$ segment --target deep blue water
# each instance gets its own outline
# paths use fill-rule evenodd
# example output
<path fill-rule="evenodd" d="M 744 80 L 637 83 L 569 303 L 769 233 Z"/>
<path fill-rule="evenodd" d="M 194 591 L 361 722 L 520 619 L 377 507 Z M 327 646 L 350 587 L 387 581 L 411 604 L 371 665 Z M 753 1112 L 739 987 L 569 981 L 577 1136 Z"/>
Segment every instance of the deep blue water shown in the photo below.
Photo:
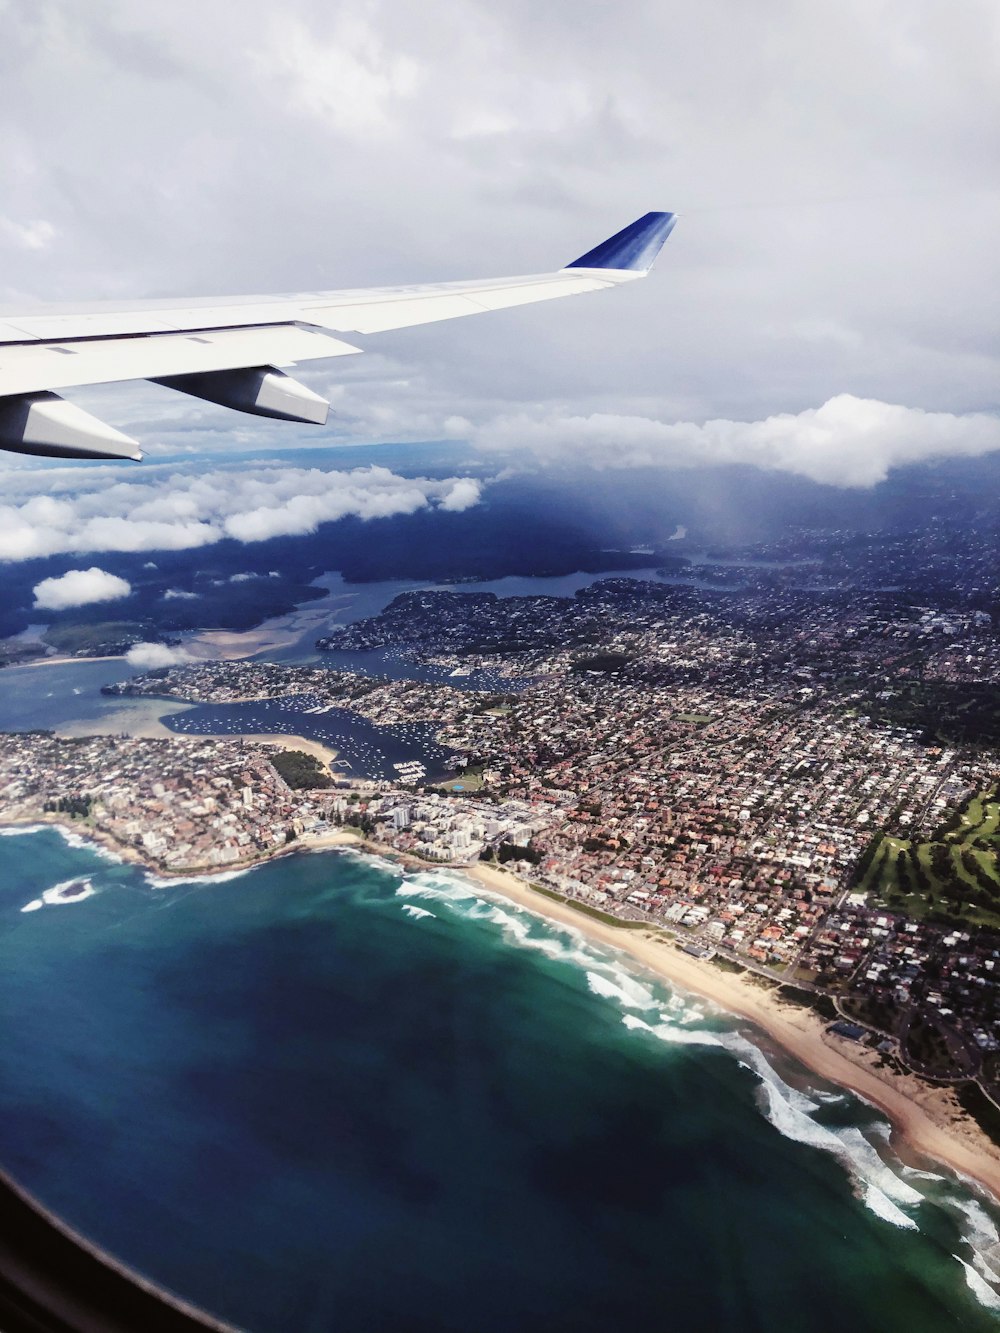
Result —
<path fill-rule="evenodd" d="M 144 1272 L 233 1321 L 258 1330 L 637 1331 L 932 1333 L 997 1327 L 983 1300 L 1000 1302 L 980 1277 L 977 1299 L 962 1268 L 995 1238 L 996 1214 L 941 1172 L 906 1169 L 888 1154 L 882 1118 L 848 1094 L 811 1086 L 793 1069 L 761 1054 L 732 1021 L 641 977 L 573 932 L 546 924 L 446 873 L 410 874 L 353 853 L 298 854 L 243 874 L 158 887 L 146 875 L 44 831 L 8 838 L 0 895 L 0 1161 L 45 1202 Z M 23 912 L 58 882 L 86 874 L 93 896 Z"/>

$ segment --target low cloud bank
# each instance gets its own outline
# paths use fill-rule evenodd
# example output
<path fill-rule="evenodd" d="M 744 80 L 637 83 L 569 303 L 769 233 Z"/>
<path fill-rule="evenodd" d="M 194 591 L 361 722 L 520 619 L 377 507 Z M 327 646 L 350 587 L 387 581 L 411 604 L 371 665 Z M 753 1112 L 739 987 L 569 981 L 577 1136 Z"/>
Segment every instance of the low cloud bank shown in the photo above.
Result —
<path fill-rule="evenodd" d="M 174 648 L 164 644 L 152 642 L 142 642 L 132 646 L 126 654 L 126 661 L 131 665 L 138 668 L 151 669 L 183 664 L 193 660 L 183 648 Z"/>
<path fill-rule="evenodd" d="M 404 478 L 379 465 L 347 472 L 271 465 L 236 471 L 222 469 L 208 473 L 169 466 L 157 468 L 138 481 L 114 481 L 98 470 L 74 469 L 71 490 L 55 486 L 49 473 L 19 474 L 19 486 L 39 490 L 21 502 L 0 504 L 0 561 L 16 561 L 62 553 L 109 551 L 181 550 L 210 545 L 227 538 L 248 542 L 312 533 L 322 524 L 351 516 L 365 520 L 411 513 L 434 506 L 456 513 L 479 502 L 480 484 L 465 478 Z"/>
<path fill-rule="evenodd" d="M 524 451 L 544 461 L 591 465 L 598 468 L 639 467 L 681 468 L 742 463 L 804 476 L 814 481 L 842 487 L 870 487 L 885 479 L 892 467 L 952 456 L 979 456 L 1000 449 L 1000 418 L 991 415 L 933 412 L 841 394 L 819 406 L 796 414 L 778 414 L 757 422 L 719 420 L 668 423 L 648 417 L 600 413 L 584 416 L 519 414 L 498 419 L 475 434 L 475 444 L 485 450 Z"/>
<path fill-rule="evenodd" d="M 44 579 L 33 588 L 35 609 L 59 611 L 89 604 L 116 600 L 129 596 L 132 590 L 128 581 L 94 566 L 85 570 L 71 570 L 61 576 Z"/>

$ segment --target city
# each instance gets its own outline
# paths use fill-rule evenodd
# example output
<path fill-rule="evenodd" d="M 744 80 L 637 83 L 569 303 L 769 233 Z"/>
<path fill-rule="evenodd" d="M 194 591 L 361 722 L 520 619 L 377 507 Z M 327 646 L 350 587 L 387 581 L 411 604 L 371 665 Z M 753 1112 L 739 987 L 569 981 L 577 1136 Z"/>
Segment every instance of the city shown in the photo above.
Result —
<path fill-rule="evenodd" d="M 977 1081 L 992 1096 L 997 1089 L 1000 1018 L 994 974 L 1000 954 L 1000 889 L 995 868 L 997 758 L 990 747 L 892 721 L 893 709 L 917 697 L 926 712 L 940 687 L 989 678 L 1000 669 L 1000 644 L 982 612 L 886 607 L 884 598 L 858 592 L 833 604 L 789 590 L 737 597 L 610 578 L 566 600 L 442 592 L 403 594 L 378 618 L 347 627 L 319 645 L 362 650 L 390 646 L 414 666 L 431 663 L 461 675 L 483 670 L 509 688 L 476 690 L 412 679 L 389 680 L 334 668 L 236 661 L 163 668 L 106 688 L 108 694 L 223 704 L 258 699 L 302 699 L 301 723 L 333 707 L 359 713 L 381 729 L 426 722 L 454 756 L 453 777 L 417 788 L 413 770 L 392 783 L 333 768 L 311 787 L 289 787 L 268 759 L 278 751 L 249 737 L 147 741 L 106 738 L 72 742 L 12 738 L 0 769 L 4 816 L 31 819 L 57 791 L 86 797 L 92 827 L 168 872 L 236 865 L 321 837 L 341 826 L 402 854 L 445 866 L 497 861 L 527 882 L 603 917 L 671 933 L 692 955 L 790 987 L 828 1017 L 845 1041 L 859 1040 L 928 1079 Z M 982 807 L 974 829 L 967 814 L 975 801 Z"/>

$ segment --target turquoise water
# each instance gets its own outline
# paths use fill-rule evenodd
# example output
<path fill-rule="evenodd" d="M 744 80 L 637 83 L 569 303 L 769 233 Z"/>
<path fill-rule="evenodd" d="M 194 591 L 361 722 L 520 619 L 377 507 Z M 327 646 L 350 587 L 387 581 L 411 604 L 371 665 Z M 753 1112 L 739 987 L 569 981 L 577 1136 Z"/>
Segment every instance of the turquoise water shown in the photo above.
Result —
<path fill-rule="evenodd" d="M 167 884 L 45 830 L 4 836 L 0 904 L 0 1161 L 47 1204 L 147 1274 L 233 1321 L 258 1330 L 731 1330 L 823 1333 L 840 1328 L 883 1332 L 996 1329 L 1000 1304 L 981 1256 L 996 1239 L 996 1211 L 940 1169 L 906 1168 L 889 1154 L 885 1122 L 868 1106 L 762 1053 L 735 1021 L 648 979 L 572 931 L 547 924 L 448 872 L 411 873 L 352 853 L 299 854 L 241 874 Z M 83 875 L 93 891 L 66 904 L 42 898 L 56 885 Z"/>

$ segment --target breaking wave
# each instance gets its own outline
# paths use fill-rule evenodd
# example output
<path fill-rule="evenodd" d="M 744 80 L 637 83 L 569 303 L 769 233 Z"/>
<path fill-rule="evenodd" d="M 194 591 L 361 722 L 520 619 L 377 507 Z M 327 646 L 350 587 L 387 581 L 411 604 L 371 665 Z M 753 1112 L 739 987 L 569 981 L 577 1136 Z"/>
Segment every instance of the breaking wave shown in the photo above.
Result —
<path fill-rule="evenodd" d="M 395 894 L 409 900 L 437 900 L 466 920 L 490 923 L 511 944 L 538 950 L 551 959 L 582 967 L 590 993 L 619 1007 L 625 1029 L 668 1045 L 722 1049 L 759 1079 L 757 1099 L 760 1112 L 782 1136 L 830 1155 L 844 1168 L 857 1198 L 877 1219 L 900 1230 L 919 1231 L 919 1209 L 933 1204 L 919 1186 L 947 1193 L 939 1202 L 956 1207 L 962 1215 L 963 1238 L 972 1252 L 971 1263 L 960 1258 L 970 1290 L 987 1309 L 1000 1311 L 1000 1294 L 989 1281 L 1000 1282 L 983 1254 L 1000 1243 L 1000 1233 L 986 1209 L 964 1192 L 960 1196 L 950 1178 L 884 1158 L 881 1149 L 889 1154 L 890 1126 L 874 1106 L 872 1121 L 864 1127 L 825 1125 L 816 1114 L 853 1100 L 853 1093 L 831 1089 L 800 1090 L 784 1080 L 758 1045 L 726 1025 L 727 1015 L 707 1001 L 687 995 L 665 983 L 646 983 L 613 950 L 594 943 L 574 927 L 552 922 L 460 876 L 446 872 L 407 873 Z"/>
<path fill-rule="evenodd" d="M 46 906 L 66 905 L 81 902 L 95 895 L 96 891 L 90 879 L 75 878 L 60 883 L 44 891 L 40 897 L 32 900 L 20 909 L 23 913 L 34 912 Z"/>
<path fill-rule="evenodd" d="M 996 1312 L 1000 1312 L 1000 1295 L 984 1278 L 973 1265 L 957 1255 L 953 1256 L 961 1265 L 965 1273 L 966 1281 L 970 1290 L 976 1298 L 984 1307 Z"/>
<path fill-rule="evenodd" d="M 63 839 L 69 847 L 79 850 L 84 850 L 104 860 L 117 864 L 123 864 L 123 858 L 118 854 L 97 841 L 80 834 L 59 824 L 43 826 L 53 828 Z"/>
<path fill-rule="evenodd" d="M 403 911 L 415 919 L 428 918 L 435 919 L 435 914 L 432 912 L 413 904 L 403 903 L 401 907 Z"/>
<path fill-rule="evenodd" d="M 723 1046 L 720 1036 L 707 1030 L 694 1030 L 665 1023 L 653 1025 L 633 1014 L 626 1014 L 621 1021 L 627 1029 L 645 1031 L 662 1041 L 672 1044 L 681 1044 Z"/>
<path fill-rule="evenodd" d="M 192 885 L 208 884 L 213 885 L 232 881 L 252 873 L 256 865 L 235 870 L 212 872 L 185 877 L 181 875 L 173 876 L 156 875 L 153 871 L 146 871 L 144 877 L 147 886 L 156 889 L 161 889 Z"/>
<path fill-rule="evenodd" d="M 632 1031 L 645 1031 L 664 1043 L 721 1047 L 759 1078 L 758 1105 L 768 1122 L 786 1138 L 828 1153 L 839 1161 L 850 1177 L 856 1194 L 870 1211 L 883 1220 L 902 1229 L 917 1230 L 917 1223 L 902 1208 L 919 1206 L 924 1196 L 899 1176 L 857 1127 L 830 1128 L 812 1117 L 822 1102 L 783 1081 L 760 1049 L 739 1033 L 681 1026 L 672 1021 L 666 1006 L 660 1011 L 661 1023 L 649 1023 L 633 1014 L 626 1013 L 621 1022 Z"/>
<path fill-rule="evenodd" d="M 0 827 L 0 837 L 16 837 L 40 833 L 50 830 L 56 832 L 72 849 L 85 850 L 105 860 L 120 864 L 124 858 L 94 839 L 83 836 L 77 832 L 58 823 L 38 823 L 22 825 L 8 825 Z"/>
<path fill-rule="evenodd" d="M 401 869 L 400 865 L 379 854 L 365 850 L 361 850 L 348 845 L 332 849 L 316 848 L 308 849 L 318 852 L 327 852 L 334 849 L 338 854 L 360 861 L 366 866 L 378 869 L 395 877 L 399 875 Z"/>
<path fill-rule="evenodd" d="M 624 973 L 619 977 L 611 978 L 605 972 L 587 971 L 586 977 L 589 988 L 592 992 L 605 998 L 618 999 L 625 1008 L 651 1009 L 657 1007 L 657 1002 L 650 991 L 636 980 Z"/>

